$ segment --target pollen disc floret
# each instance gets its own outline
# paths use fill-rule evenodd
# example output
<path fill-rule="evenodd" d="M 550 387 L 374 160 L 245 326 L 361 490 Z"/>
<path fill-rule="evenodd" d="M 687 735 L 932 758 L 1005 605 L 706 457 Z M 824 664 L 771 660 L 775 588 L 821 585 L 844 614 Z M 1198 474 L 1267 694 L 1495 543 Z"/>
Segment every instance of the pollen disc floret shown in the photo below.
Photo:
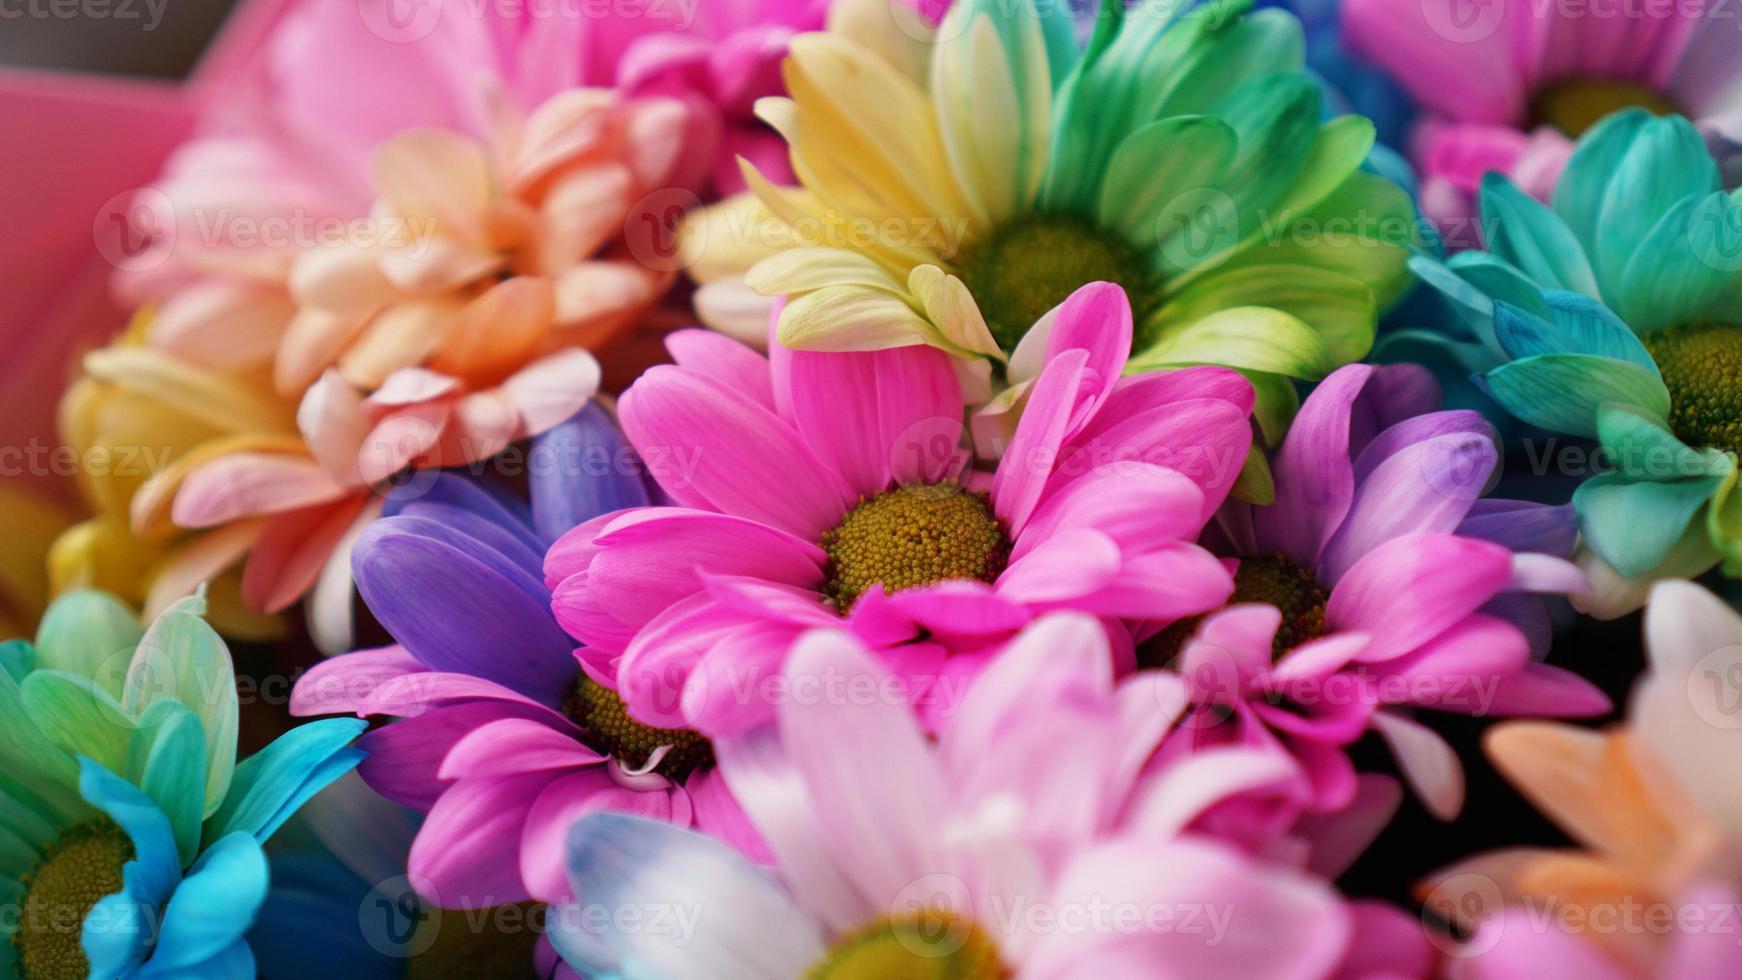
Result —
<path fill-rule="evenodd" d="M 123 866 L 135 856 L 132 842 L 121 829 L 107 820 L 73 826 L 62 834 L 24 884 L 26 890 L 15 936 L 21 978 L 34 980 L 84 980 L 90 967 L 81 944 L 84 918 L 99 900 L 123 889 Z"/>
<path fill-rule="evenodd" d="M 1533 125 L 1553 126 L 1571 139 L 1576 139 L 1597 122 L 1612 113 L 1631 108 L 1643 108 L 1659 116 L 1679 114 L 1680 108 L 1652 88 L 1628 80 L 1599 79 L 1570 79 L 1548 85 L 1539 90 L 1531 100 L 1530 113 Z"/>
<path fill-rule="evenodd" d="M 929 910 L 911 917 L 881 920 L 842 938 L 830 948 L 824 959 L 806 972 L 807 980 L 879 980 L 897 977 L 913 980 L 996 980 L 1006 975 L 995 944 L 980 928 L 948 912 Z"/>
<path fill-rule="evenodd" d="M 661 746 L 670 747 L 652 771 L 680 784 L 695 769 L 711 767 L 714 763 L 713 746 L 703 735 L 690 730 L 657 728 L 632 720 L 617 692 L 583 675 L 577 683 L 566 704 L 567 715 L 582 729 L 584 741 L 594 750 L 612 756 L 628 769 L 640 770 Z"/>
<path fill-rule="evenodd" d="M 1024 216 L 1000 227 L 983 240 L 966 246 L 956 258 L 956 269 L 977 302 L 991 332 L 1002 348 L 1009 353 L 1038 319 L 1082 286 L 1095 281 L 1113 282 L 1125 289 L 1139 323 L 1152 308 L 1159 290 L 1142 252 L 1124 239 L 1076 216 Z"/>
<path fill-rule="evenodd" d="M 1329 596 L 1311 571 L 1276 553 L 1241 559 L 1235 578 L 1235 589 L 1227 605 L 1258 603 L 1272 605 L 1281 612 L 1282 618 L 1272 642 L 1272 661 L 1278 660 L 1292 648 L 1325 635 L 1325 617 Z M 1144 643 L 1138 651 L 1139 663 L 1146 667 L 1166 667 L 1171 665 L 1205 617 L 1199 616 L 1177 622 Z"/>
<path fill-rule="evenodd" d="M 1646 333 L 1642 338 L 1659 369 L 1671 399 L 1670 427 L 1677 437 L 1695 448 L 1710 447 L 1742 455 L 1742 326 L 1708 321 L 1701 321 Z"/>
<path fill-rule="evenodd" d="M 828 558 L 828 578 L 824 591 L 842 610 L 848 609 L 867 588 L 880 584 L 888 594 L 953 579 L 973 579 L 990 583 L 1003 571 L 1011 546 L 985 495 L 965 490 L 953 480 L 934 484 L 897 487 L 860 502 L 821 541 Z"/>

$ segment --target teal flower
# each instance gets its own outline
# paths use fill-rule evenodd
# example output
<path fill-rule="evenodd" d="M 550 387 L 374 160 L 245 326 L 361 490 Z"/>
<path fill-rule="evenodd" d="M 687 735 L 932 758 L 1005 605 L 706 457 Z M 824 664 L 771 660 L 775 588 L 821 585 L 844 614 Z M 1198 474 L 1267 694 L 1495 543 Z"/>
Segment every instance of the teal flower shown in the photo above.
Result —
<path fill-rule="evenodd" d="M 1459 254 L 1444 262 L 1418 256 L 1411 262 L 1417 273 L 1445 295 L 1459 315 L 1462 331 L 1438 339 L 1500 406 L 1520 420 L 1549 431 L 1596 439 L 1604 450 L 1602 472 L 1582 482 L 1574 496 L 1587 545 L 1606 565 L 1596 579 L 1613 613 L 1644 600 L 1640 583 L 1659 577 L 1695 575 L 1721 562 L 1727 575 L 1742 575 L 1742 497 L 1735 494 L 1742 427 L 1742 204 L 1721 189 L 1719 171 L 1699 133 L 1684 119 L 1634 110 L 1611 115 L 1580 141 L 1549 207 L 1535 201 L 1497 173 L 1485 179 L 1480 197 L 1488 251 Z"/>
<path fill-rule="evenodd" d="M 229 651 L 203 619 L 204 597 L 184 598 L 142 632 L 129 608 L 105 593 L 87 591 L 65 595 L 48 609 L 34 644 L 19 639 L 0 645 L 0 899 L 13 913 L 0 918 L 0 973 L 25 979 L 253 976 L 255 962 L 244 937 L 267 893 L 268 869 L 260 844 L 317 791 L 361 761 L 362 752 L 347 747 L 363 723 L 340 719 L 300 726 L 245 761 L 235 759 L 238 706 Z"/>

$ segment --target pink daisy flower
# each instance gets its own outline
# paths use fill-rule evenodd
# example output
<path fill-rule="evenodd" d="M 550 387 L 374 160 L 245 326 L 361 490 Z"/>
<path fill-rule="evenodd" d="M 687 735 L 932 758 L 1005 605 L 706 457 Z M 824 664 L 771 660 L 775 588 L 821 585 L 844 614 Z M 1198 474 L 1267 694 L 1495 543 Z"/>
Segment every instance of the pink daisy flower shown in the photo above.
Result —
<path fill-rule="evenodd" d="M 1222 767 L 1202 766 L 1138 786 L 1136 771 L 1167 727 L 1157 707 L 1180 692 L 1176 680 L 1154 671 L 1114 684 L 1106 633 L 1091 617 L 1065 613 L 1041 619 L 993 661 L 932 745 L 909 705 L 896 698 L 790 699 L 779 705 L 777 724 L 718 743 L 723 774 L 773 851 L 781 883 L 707 838 L 615 814 L 583 818 L 570 834 L 568 855 L 574 904 L 552 909 L 550 940 L 572 968 L 586 975 L 609 975 L 622 968 L 668 977 L 921 976 L 1051 978 L 1101 976 L 1258 976 L 1281 979 L 1330 976 L 1342 961 L 1351 932 L 1350 915 L 1327 885 L 1291 869 L 1264 864 L 1186 828 L 1206 806 L 1293 769 L 1282 755 L 1231 748 Z M 802 637 L 784 666 L 794 690 L 806 678 L 840 676 L 845 690 L 880 690 L 891 677 L 876 655 L 840 630 L 823 630 Z M 693 936 L 657 929 L 615 929 L 583 909 L 667 907 L 705 907 Z M 1217 930 L 1201 914 L 1212 908 L 1225 918 Z"/>
<path fill-rule="evenodd" d="M 1357 796 L 1357 777 L 1344 748 L 1370 728 L 1388 741 L 1407 778 L 1434 812 L 1449 818 L 1462 803 L 1462 775 L 1456 756 L 1433 731 L 1411 719 L 1404 709 L 1418 707 L 1472 714 L 1578 716 L 1604 713 L 1610 702 L 1596 687 L 1569 672 L 1534 661 L 1548 646 L 1548 610 L 1528 593 L 1579 591 L 1584 577 L 1562 557 L 1571 551 L 1577 523 L 1569 508 L 1481 498 L 1499 461 L 1491 426 L 1474 411 L 1437 411 L 1438 391 L 1426 372 L 1413 366 L 1350 365 L 1332 374 L 1306 400 L 1273 462 L 1276 497 L 1269 507 L 1232 503 L 1218 516 L 1219 550 L 1240 560 L 1230 605 L 1200 621 L 1140 633 L 1140 662 L 1173 663 L 1194 686 L 1193 745 L 1281 744 L 1295 754 L 1312 780 L 1316 810 L 1341 810 Z"/>
<path fill-rule="evenodd" d="M 767 359 L 721 336 L 692 330 L 670 338 L 676 365 L 650 369 L 621 399 L 625 432 L 674 504 L 605 515 L 575 529 L 553 546 L 544 566 L 559 623 L 585 645 L 591 670 L 613 677 L 635 716 L 648 723 L 722 733 L 744 731 L 771 717 L 760 688 L 775 677 L 790 641 L 811 628 L 842 625 L 884 656 L 913 686 L 939 688 L 972 675 L 993 649 L 1039 613 L 1070 608 L 1117 622 L 1141 618 L 1168 621 L 1218 606 L 1233 588 L 1225 567 L 1193 542 L 1239 474 L 1250 444 L 1251 386 L 1235 372 L 1210 367 L 1121 379 L 1132 331 L 1132 310 L 1119 288 L 1101 282 L 1080 289 L 1058 309 L 1048 361 L 1031 387 L 1022 419 L 996 473 L 973 473 L 961 449 L 964 401 L 950 358 L 925 346 L 852 353 L 793 352 L 775 345 Z M 941 699 L 921 699 L 931 714 Z"/>
<path fill-rule="evenodd" d="M 1548 200 L 1578 136 L 1603 116 L 1632 105 L 1693 118 L 1726 168 L 1727 186 L 1742 176 L 1742 55 L 1731 10 L 1716 0 L 1638 4 L 1485 3 L 1462 0 L 1347 0 L 1343 8 L 1343 27 L 1351 46 L 1389 71 L 1427 111 L 1413 138 L 1413 154 L 1422 172 L 1422 208 L 1442 224 L 1455 246 L 1479 246 L 1468 225 L 1476 214 L 1475 195 L 1484 172 L 1498 169 L 1539 199 Z"/>

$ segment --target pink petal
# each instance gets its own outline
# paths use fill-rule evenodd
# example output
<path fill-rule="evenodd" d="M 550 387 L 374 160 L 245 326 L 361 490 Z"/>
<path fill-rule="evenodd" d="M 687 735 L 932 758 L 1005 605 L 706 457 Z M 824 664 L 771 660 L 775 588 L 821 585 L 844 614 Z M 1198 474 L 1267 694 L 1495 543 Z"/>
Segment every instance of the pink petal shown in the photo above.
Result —
<path fill-rule="evenodd" d="M 1202 527 L 1203 493 L 1190 479 L 1172 470 L 1140 462 L 1102 466 L 1044 500 L 1012 550 L 1012 559 L 1019 559 L 1039 543 L 1067 529 L 1086 528 L 1099 531 L 1121 545 L 1122 550 L 1131 555 L 1159 541 L 1194 538 Z"/>
<path fill-rule="evenodd" d="M 553 779 L 547 772 L 460 781 L 443 793 L 429 813 L 412 846 L 407 871 L 415 879 L 424 879 L 430 892 L 423 897 L 442 906 L 452 908 L 481 908 L 524 901 L 532 897 L 521 875 L 520 849 L 523 827 L 537 797 Z"/>
<path fill-rule="evenodd" d="M 771 411 L 775 410 L 767 360 L 745 345 L 712 330 L 687 329 L 672 333 L 665 338 L 665 345 L 675 363 L 684 368 L 713 376 L 728 386 L 752 398 Z"/>
<path fill-rule="evenodd" d="M 992 489 L 995 512 L 1013 538 L 1020 537 L 1027 521 L 1041 501 L 1043 491 L 1069 432 L 1080 388 L 1085 382 L 1089 352 L 1073 348 L 1050 361 L 1030 390 L 1028 404 L 1011 443 L 998 467 Z"/>
<path fill-rule="evenodd" d="M 242 582 L 242 597 L 251 607 L 268 612 L 279 612 L 298 600 L 311 589 L 339 543 L 352 528 L 357 516 L 371 500 L 367 493 L 358 493 L 335 503 L 276 516 L 267 526 L 251 551 Z"/>
<path fill-rule="evenodd" d="M 598 391 L 602 372 L 597 361 L 585 350 L 569 348 L 550 355 L 528 365 L 502 383 L 502 389 L 520 412 L 522 434 L 539 435 L 565 421 L 582 407 Z"/>
<path fill-rule="evenodd" d="M 360 712 L 360 707 L 372 691 L 386 680 L 405 675 L 425 672 L 426 668 L 401 647 L 396 645 L 370 650 L 363 650 L 329 658 L 312 666 L 298 680 L 292 692 L 289 708 L 292 715 L 303 716 Z"/>
<path fill-rule="evenodd" d="M 1432 814 L 1443 820 L 1452 820 L 1461 809 L 1465 788 L 1463 770 L 1456 754 L 1437 733 L 1399 714 L 1387 710 L 1374 713 L 1372 724 L 1389 745 L 1405 778 Z"/>
<path fill-rule="evenodd" d="M 698 571 L 718 575 L 746 576 L 815 589 L 821 587 L 826 556 L 818 547 L 781 530 L 739 517 L 681 508 L 651 508 L 622 514 L 597 539 L 587 578 L 600 603 L 625 622 L 645 621 L 680 599 L 701 589 Z"/>
<path fill-rule="evenodd" d="M 1275 503 L 1254 513 L 1254 522 L 1261 547 L 1278 549 L 1298 565 L 1316 569 L 1320 554 L 1347 514 L 1355 492 L 1350 448 L 1350 418 L 1354 404 L 1376 369 L 1368 365 L 1351 365 L 1334 372 L 1312 392 L 1295 418 L 1272 466 L 1276 489 Z"/>
<path fill-rule="evenodd" d="M 588 748 L 569 732 L 556 729 L 533 719 L 507 717 L 488 722 L 472 730 L 455 743 L 442 759 L 437 775 L 441 780 L 453 780 L 602 764 L 606 757 Z"/>
<path fill-rule="evenodd" d="M 1095 530 L 1081 528 L 1064 531 L 1031 548 L 1025 556 L 1009 565 L 994 584 L 997 595 L 1008 601 L 1028 604 L 1073 600 L 1091 594 L 1112 584 L 1122 567 L 1119 546 L 1110 538 Z"/>
<path fill-rule="evenodd" d="M 212 527 L 245 517 L 275 514 L 335 501 L 350 493 L 348 489 L 336 482 L 310 458 L 266 453 L 240 452 L 221 456 L 199 467 L 186 477 L 172 505 L 172 518 L 178 525 L 188 528 Z"/>
<path fill-rule="evenodd" d="M 616 786 L 602 766 L 564 775 L 547 785 L 527 812 L 519 850 L 520 874 L 528 890 L 535 898 L 549 902 L 569 897 L 565 855 L 568 832 L 578 818 L 588 813 L 609 810 L 685 825 L 689 822 L 688 808 L 682 790 L 642 792 Z"/>
<path fill-rule="evenodd" d="M 1086 351 L 1085 378 L 1071 428 L 1078 429 L 1099 411 L 1120 378 L 1130 351 L 1133 332 L 1133 315 L 1129 300 L 1122 288 L 1109 282 L 1093 282 L 1079 288 L 1057 308 L 1052 324 L 1046 358 L 1051 360 L 1068 350 L 1078 349 Z"/>
<path fill-rule="evenodd" d="M 1375 638 L 1359 659 L 1374 663 L 1408 652 L 1475 611 L 1502 589 L 1511 576 L 1512 556 L 1508 549 L 1486 542 L 1443 534 L 1419 534 L 1384 543 L 1354 565 L 1334 588 L 1326 609 L 1326 624 L 1331 630 L 1367 632 Z"/>

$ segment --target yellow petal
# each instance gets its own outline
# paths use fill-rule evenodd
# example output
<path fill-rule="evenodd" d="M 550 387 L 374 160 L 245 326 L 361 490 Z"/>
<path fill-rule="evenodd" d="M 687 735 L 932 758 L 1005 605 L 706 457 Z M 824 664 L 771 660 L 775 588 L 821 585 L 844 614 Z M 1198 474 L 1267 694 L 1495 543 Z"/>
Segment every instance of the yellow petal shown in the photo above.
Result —
<path fill-rule="evenodd" d="M 967 355 L 983 355 L 1003 361 L 1005 355 L 993 337 L 969 290 L 959 278 L 931 265 L 922 265 L 914 268 L 908 279 L 908 289 L 918 301 L 942 338 L 957 353 Z"/>
<path fill-rule="evenodd" d="M 928 322 L 897 296 L 885 291 L 853 286 L 825 288 L 794 299 L 783 309 L 777 333 L 781 343 L 794 349 L 836 351 L 861 351 L 922 344 L 938 345 L 941 339 Z"/>

